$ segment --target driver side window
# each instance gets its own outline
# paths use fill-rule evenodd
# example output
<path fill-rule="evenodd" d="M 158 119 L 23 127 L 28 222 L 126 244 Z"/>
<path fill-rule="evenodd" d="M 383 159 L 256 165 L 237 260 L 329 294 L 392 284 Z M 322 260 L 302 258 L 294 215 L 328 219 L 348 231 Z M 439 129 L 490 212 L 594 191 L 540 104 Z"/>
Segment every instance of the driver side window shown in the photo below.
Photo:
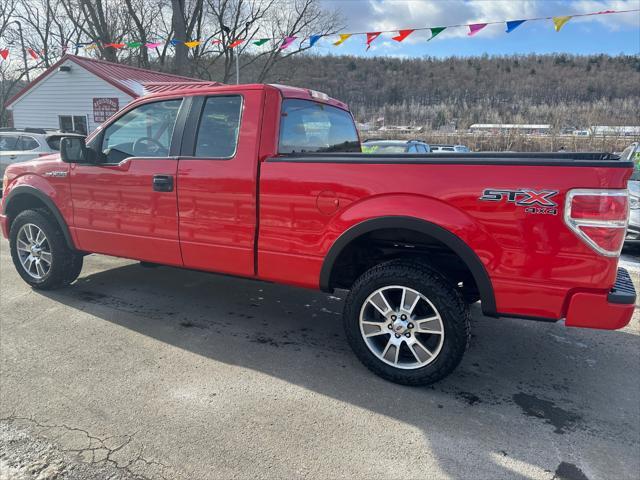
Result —
<path fill-rule="evenodd" d="M 104 133 L 101 151 L 105 154 L 107 163 L 117 163 L 129 157 L 167 157 L 169 154 L 170 144 L 177 115 L 182 99 L 171 99 L 142 105 L 130 111 L 108 126 Z"/>

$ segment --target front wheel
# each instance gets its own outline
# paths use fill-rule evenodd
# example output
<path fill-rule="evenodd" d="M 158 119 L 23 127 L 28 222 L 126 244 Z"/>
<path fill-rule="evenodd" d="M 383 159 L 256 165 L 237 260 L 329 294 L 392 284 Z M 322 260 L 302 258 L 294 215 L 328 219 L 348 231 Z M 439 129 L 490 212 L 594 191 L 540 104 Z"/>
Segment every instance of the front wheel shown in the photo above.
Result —
<path fill-rule="evenodd" d="M 372 371 L 387 380 L 406 385 L 425 385 L 433 383 L 447 376 L 460 362 L 467 347 L 470 331 L 470 316 L 468 307 L 455 287 L 449 284 L 443 276 L 425 265 L 405 260 L 394 260 L 376 266 L 364 273 L 354 284 L 345 302 L 344 325 L 348 341 L 359 359 Z"/>
<path fill-rule="evenodd" d="M 56 222 L 43 211 L 28 210 L 19 214 L 12 223 L 10 231 L 10 248 L 14 265 L 21 277 L 34 288 L 43 290 L 59 288 L 67 285 L 75 280 L 82 269 L 83 259 L 82 255 L 70 249 L 67 245 L 62 232 Z"/>

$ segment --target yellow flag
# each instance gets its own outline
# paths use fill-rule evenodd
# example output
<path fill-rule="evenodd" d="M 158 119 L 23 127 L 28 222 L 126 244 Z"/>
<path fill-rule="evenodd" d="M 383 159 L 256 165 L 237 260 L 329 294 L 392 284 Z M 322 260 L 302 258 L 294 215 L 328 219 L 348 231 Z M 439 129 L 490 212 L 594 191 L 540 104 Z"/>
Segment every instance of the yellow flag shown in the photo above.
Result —
<path fill-rule="evenodd" d="M 571 16 L 561 16 L 559 17 L 552 17 L 553 22 L 555 27 L 555 32 L 559 32 L 564 25 L 573 17 Z"/>
<path fill-rule="evenodd" d="M 185 45 L 189 48 L 193 48 L 201 44 L 201 41 L 188 41 L 190 42 L 185 42 Z"/>
<path fill-rule="evenodd" d="M 85 50 L 90 50 L 97 49 L 98 47 L 98 45 L 94 43 L 95 44 L 91 44 L 84 46 Z"/>
<path fill-rule="evenodd" d="M 352 34 L 341 34 L 339 35 L 340 39 L 338 41 L 334 42 L 334 45 L 337 46 L 341 44 L 349 38 Z"/>

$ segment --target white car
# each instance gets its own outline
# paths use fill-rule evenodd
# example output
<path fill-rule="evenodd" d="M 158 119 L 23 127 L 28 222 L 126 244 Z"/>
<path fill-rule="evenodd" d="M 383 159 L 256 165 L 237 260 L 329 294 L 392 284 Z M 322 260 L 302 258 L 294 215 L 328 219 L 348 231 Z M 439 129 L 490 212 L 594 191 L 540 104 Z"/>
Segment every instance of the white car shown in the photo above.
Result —
<path fill-rule="evenodd" d="M 55 131 L 49 131 L 42 129 L 28 128 L 26 129 L 0 129 L 0 175 L 3 175 L 6 168 L 9 164 L 31 160 L 35 158 L 55 153 L 59 151 L 61 138 L 68 136 L 84 136 L 78 134 Z"/>
<path fill-rule="evenodd" d="M 453 152 L 454 153 L 467 153 L 470 151 L 469 148 L 463 145 L 451 145 L 431 144 L 431 151 L 435 153 Z"/>
<path fill-rule="evenodd" d="M 622 159 L 632 160 L 636 166 L 629 180 L 628 185 L 630 204 L 630 212 L 629 221 L 625 243 L 630 244 L 640 244 L 640 143 L 634 143 L 621 154 Z"/>

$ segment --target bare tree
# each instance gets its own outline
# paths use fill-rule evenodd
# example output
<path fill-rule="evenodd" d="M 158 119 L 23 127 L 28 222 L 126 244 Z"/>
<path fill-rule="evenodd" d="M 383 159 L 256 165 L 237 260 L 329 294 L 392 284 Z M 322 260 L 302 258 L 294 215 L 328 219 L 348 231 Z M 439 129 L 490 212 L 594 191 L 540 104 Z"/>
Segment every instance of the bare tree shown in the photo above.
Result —
<path fill-rule="evenodd" d="M 232 74 L 237 55 L 241 55 L 246 49 L 250 47 L 250 43 L 260 31 L 260 26 L 274 8 L 275 0 L 256 0 L 252 1 L 242 0 L 208 0 L 207 5 L 213 20 L 219 27 L 216 46 L 210 57 L 210 65 L 221 59 L 223 60 L 222 75 L 222 82 L 228 82 Z"/>
<path fill-rule="evenodd" d="M 76 45 L 80 40 L 82 33 L 80 19 L 76 18 L 73 21 L 66 16 L 60 3 L 53 0 L 33 0 L 29 2 L 24 2 L 16 10 L 15 16 L 22 24 L 25 34 L 28 39 L 28 47 L 34 50 L 42 63 L 38 66 L 48 67 L 60 58 L 71 45 Z"/>
<path fill-rule="evenodd" d="M 202 25 L 203 10 L 204 0 L 171 0 L 172 12 L 172 27 L 175 37 L 179 42 L 175 44 L 173 71 L 180 74 L 191 73 L 191 68 L 188 61 L 188 49 L 184 42 L 194 40 L 192 36 L 197 25 Z"/>
<path fill-rule="evenodd" d="M 328 11 L 322 8 L 318 0 L 292 0 L 283 8 L 271 9 L 267 18 L 265 36 L 277 39 L 283 39 L 287 37 L 296 37 L 301 41 L 285 50 L 281 50 L 281 41 L 275 41 L 267 51 L 263 51 L 250 60 L 251 63 L 260 60 L 262 65 L 260 72 L 256 80 L 260 83 L 264 82 L 275 65 L 281 60 L 298 54 L 311 48 L 309 38 L 313 35 L 327 35 L 335 33 L 343 27 L 340 14 L 336 11 Z"/>
<path fill-rule="evenodd" d="M 114 43 L 121 43 L 130 32 L 131 19 L 127 12 L 117 0 L 58 0 L 63 7 L 67 16 L 74 24 L 97 48 L 101 57 L 109 61 L 116 62 L 118 57 L 118 49 L 108 46 Z"/>

